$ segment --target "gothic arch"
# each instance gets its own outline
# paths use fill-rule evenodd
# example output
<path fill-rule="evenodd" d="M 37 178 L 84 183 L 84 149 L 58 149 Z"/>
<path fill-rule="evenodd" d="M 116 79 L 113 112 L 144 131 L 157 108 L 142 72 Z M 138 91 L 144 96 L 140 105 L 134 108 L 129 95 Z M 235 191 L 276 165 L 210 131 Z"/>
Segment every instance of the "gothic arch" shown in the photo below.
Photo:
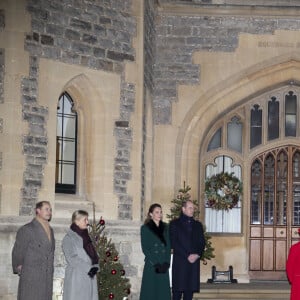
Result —
<path fill-rule="evenodd" d="M 91 182 L 93 178 L 98 178 L 105 175 L 100 173 L 102 173 L 104 169 L 103 155 L 98 155 L 99 153 L 104 152 L 104 143 L 96 143 L 96 139 L 104 140 L 105 134 L 105 114 L 104 105 L 101 96 L 93 84 L 85 74 L 79 74 L 68 81 L 62 88 L 61 93 L 66 92 L 71 96 L 74 101 L 74 107 L 78 114 L 78 139 L 79 143 L 78 152 L 78 177 L 77 181 L 78 187 L 78 196 L 86 200 L 91 200 L 89 197 L 93 185 Z M 99 125 L 96 127 L 93 121 L 96 116 Z M 95 162 L 95 158 L 97 161 L 97 168 L 92 167 Z M 103 180 L 98 180 L 97 185 L 102 184 Z M 102 150 L 97 148 L 102 147 Z"/>
<path fill-rule="evenodd" d="M 291 55 L 279 57 L 244 70 L 232 77 L 228 78 L 217 84 L 208 91 L 205 91 L 200 97 L 201 101 L 197 101 L 191 108 L 186 115 L 180 127 L 176 142 L 176 159 L 175 163 L 177 172 L 176 171 L 175 185 L 179 185 L 183 180 L 187 180 L 191 186 L 199 188 L 199 180 L 201 176 L 199 169 L 200 158 L 203 153 L 203 141 L 208 131 L 219 116 L 225 114 L 240 104 L 267 90 L 271 90 L 277 87 L 292 83 L 297 85 L 300 81 L 300 57 L 296 55 Z M 199 198 L 202 199 L 202 195 L 199 194 Z M 199 190 L 194 192 L 200 192 Z"/>

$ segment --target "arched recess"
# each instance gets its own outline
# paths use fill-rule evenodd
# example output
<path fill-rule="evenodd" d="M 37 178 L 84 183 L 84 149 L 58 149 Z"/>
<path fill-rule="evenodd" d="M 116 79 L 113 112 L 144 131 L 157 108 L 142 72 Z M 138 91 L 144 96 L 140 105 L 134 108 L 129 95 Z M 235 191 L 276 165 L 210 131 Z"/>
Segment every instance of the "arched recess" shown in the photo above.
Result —
<path fill-rule="evenodd" d="M 100 153 L 104 153 L 104 143 L 99 141 L 105 141 L 105 111 L 103 102 L 96 88 L 86 75 L 82 74 L 79 74 L 67 82 L 62 89 L 61 93 L 66 92 L 70 95 L 74 102 L 74 107 L 78 115 L 78 127 L 77 172 L 78 173 L 77 182 L 78 189 L 76 195 L 85 200 L 93 200 L 91 197 L 96 184 L 101 191 L 101 185 L 103 184 L 103 180 L 99 180 L 99 178 L 104 177 L 104 155 L 99 155 Z M 95 121 L 97 118 L 97 126 Z M 95 178 L 98 181 L 95 183 Z"/>
<path fill-rule="evenodd" d="M 185 179 L 191 186 L 195 187 L 195 192 L 198 192 L 200 200 L 204 198 L 203 191 L 200 190 L 199 182 L 204 181 L 204 177 L 203 172 L 199 171 L 200 160 L 204 150 L 203 141 L 209 130 L 220 116 L 225 114 L 246 101 L 265 91 L 288 84 L 292 82 L 296 84 L 300 82 L 300 57 L 298 53 L 293 55 L 283 56 L 261 63 L 239 73 L 218 83 L 213 87 L 201 94 L 198 101 L 193 105 L 186 115 L 180 127 L 176 142 L 176 154 L 175 169 L 178 171 L 175 175 L 175 185 L 179 186 Z M 246 187 L 243 194 L 247 194 L 249 192 Z"/>

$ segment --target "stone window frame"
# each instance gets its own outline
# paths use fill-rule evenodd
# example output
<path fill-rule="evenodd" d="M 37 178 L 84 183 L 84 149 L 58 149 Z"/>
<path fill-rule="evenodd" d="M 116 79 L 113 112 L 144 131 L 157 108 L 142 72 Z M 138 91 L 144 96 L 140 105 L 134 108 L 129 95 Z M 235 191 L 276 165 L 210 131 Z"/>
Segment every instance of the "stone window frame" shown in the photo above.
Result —
<path fill-rule="evenodd" d="M 57 156 L 56 159 L 56 170 L 55 172 L 56 176 L 55 193 L 70 194 L 74 194 L 76 193 L 77 171 L 77 166 L 78 162 L 77 157 L 77 141 L 78 135 L 77 137 L 78 119 L 77 112 L 74 105 L 75 103 L 72 97 L 66 92 L 63 92 L 59 98 L 58 103 L 65 96 L 72 106 L 72 110 L 75 114 L 75 131 L 74 144 L 75 142 L 74 151 L 75 151 L 74 156 L 74 173 L 73 171 L 74 182 L 73 184 L 59 183 L 57 182 L 58 172 L 58 167 Z M 56 155 L 59 151 L 57 148 L 58 147 L 58 143 L 57 141 L 56 148 Z M 64 114 L 60 117 L 64 118 Z M 58 119 L 58 114 L 57 117 Z"/>
<path fill-rule="evenodd" d="M 77 127 L 77 166 L 76 187 L 76 191 L 75 195 L 69 194 L 68 198 L 73 199 L 82 199 L 89 200 L 88 181 L 90 181 L 90 167 L 92 164 L 92 158 L 93 154 L 92 151 L 94 140 L 88 141 L 87 138 L 92 135 L 93 125 L 90 117 L 93 109 L 90 99 L 94 98 L 98 98 L 98 105 L 104 110 L 102 101 L 98 94 L 97 89 L 95 89 L 86 75 L 80 74 L 68 81 L 61 90 L 60 94 L 67 92 L 74 101 L 74 109 L 77 113 L 78 126 Z M 67 195 L 65 194 L 55 193 L 55 200 L 61 200 L 65 199 Z M 104 136 L 104 123 L 98 130 L 98 133 Z"/>

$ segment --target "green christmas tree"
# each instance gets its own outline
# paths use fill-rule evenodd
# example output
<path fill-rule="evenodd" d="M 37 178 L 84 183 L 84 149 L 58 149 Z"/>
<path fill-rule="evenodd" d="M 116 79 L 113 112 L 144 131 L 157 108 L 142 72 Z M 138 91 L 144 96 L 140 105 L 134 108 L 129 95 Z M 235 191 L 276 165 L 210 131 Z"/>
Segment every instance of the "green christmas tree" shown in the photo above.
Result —
<path fill-rule="evenodd" d="M 189 192 L 191 189 L 190 185 L 185 186 L 185 181 L 184 184 L 183 188 L 179 189 L 176 198 L 175 198 L 171 201 L 173 205 L 170 210 L 170 214 L 167 214 L 167 217 L 170 221 L 175 219 L 179 217 L 181 213 L 182 209 L 182 203 L 185 201 L 192 201 L 195 207 L 194 216 L 195 220 L 199 218 L 199 212 L 197 200 L 192 200 Z M 203 253 L 201 257 L 201 262 L 202 260 L 203 264 L 207 264 L 207 260 L 211 260 L 210 259 L 215 257 L 214 253 L 214 249 L 212 246 L 211 237 L 206 231 L 206 227 L 204 226 L 203 225 L 205 241 L 206 245 Z"/>
<path fill-rule="evenodd" d="M 89 228 L 89 233 L 99 257 L 99 261 L 100 271 L 97 275 L 98 288 L 99 292 L 99 300 L 113 299 L 118 300 L 123 300 L 128 299 L 128 295 L 130 294 L 130 290 L 131 286 L 128 278 L 125 277 L 125 271 L 119 259 L 119 255 L 115 247 L 114 243 L 112 243 L 111 239 L 108 239 L 104 231 L 105 227 L 105 219 L 100 218 L 99 222 L 95 222 L 95 216 L 93 222 Z"/>

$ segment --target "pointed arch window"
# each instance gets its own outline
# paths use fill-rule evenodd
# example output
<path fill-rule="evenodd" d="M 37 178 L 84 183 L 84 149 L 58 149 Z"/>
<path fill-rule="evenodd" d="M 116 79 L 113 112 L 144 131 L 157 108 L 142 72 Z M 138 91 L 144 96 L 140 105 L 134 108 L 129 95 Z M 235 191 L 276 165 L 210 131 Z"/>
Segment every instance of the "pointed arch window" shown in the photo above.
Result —
<path fill-rule="evenodd" d="M 211 139 L 208 146 L 207 151 L 213 150 L 221 147 L 222 133 L 222 128 L 219 128 L 215 133 Z"/>
<path fill-rule="evenodd" d="M 288 95 L 285 96 L 285 136 L 296 136 L 297 118 L 297 97 L 298 96 L 294 95 L 293 91 L 289 91 Z"/>
<path fill-rule="evenodd" d="M 229 120 L 228 120 L 227 124 L 217 129 L 211 138 L 209 142 L 207 147 L 207 151 L 211 151 L 215 150 L 219 148 L 225 147 L 229 149 L 237 152 L 242 153 L 243 149 L 243 123 L 242 123 L 240 118 L 236 115 Z"/>
<path fill-rule="evenodd" d="M 279 138 L 279 103 L 276 98 L 277 97 L 271 97 L 271 99 L 268 103 L 268 140 L 271 140 Z"/>
<path fill-rule="evenodd" d="M 255 104 L 251 110 L 251 119 L 250 141 L 250 148 L 252 148 L 262 143 L 262 110 L 261 110 L 259 105 L 257 104 Z"/>
<path fill-rule="evenodd" d="M 227 140 L 228 148 L 230 149 L 241 153 L 242 151 L 242 134 L 243 126 L 238 117 L 233 117 L 230 122 L 227 123 Z"/>
<path fill-rule="evenodd" d="M 55 192 L 59 193 L 76 194 L 76 176 L 77 154 L 77 114 L 74 108 L 74 103 L 71 97 L 67 93 L 63 93 L 59 99 L 57 108 L 57 112 L 56 155 L 56 165 Z"/>

